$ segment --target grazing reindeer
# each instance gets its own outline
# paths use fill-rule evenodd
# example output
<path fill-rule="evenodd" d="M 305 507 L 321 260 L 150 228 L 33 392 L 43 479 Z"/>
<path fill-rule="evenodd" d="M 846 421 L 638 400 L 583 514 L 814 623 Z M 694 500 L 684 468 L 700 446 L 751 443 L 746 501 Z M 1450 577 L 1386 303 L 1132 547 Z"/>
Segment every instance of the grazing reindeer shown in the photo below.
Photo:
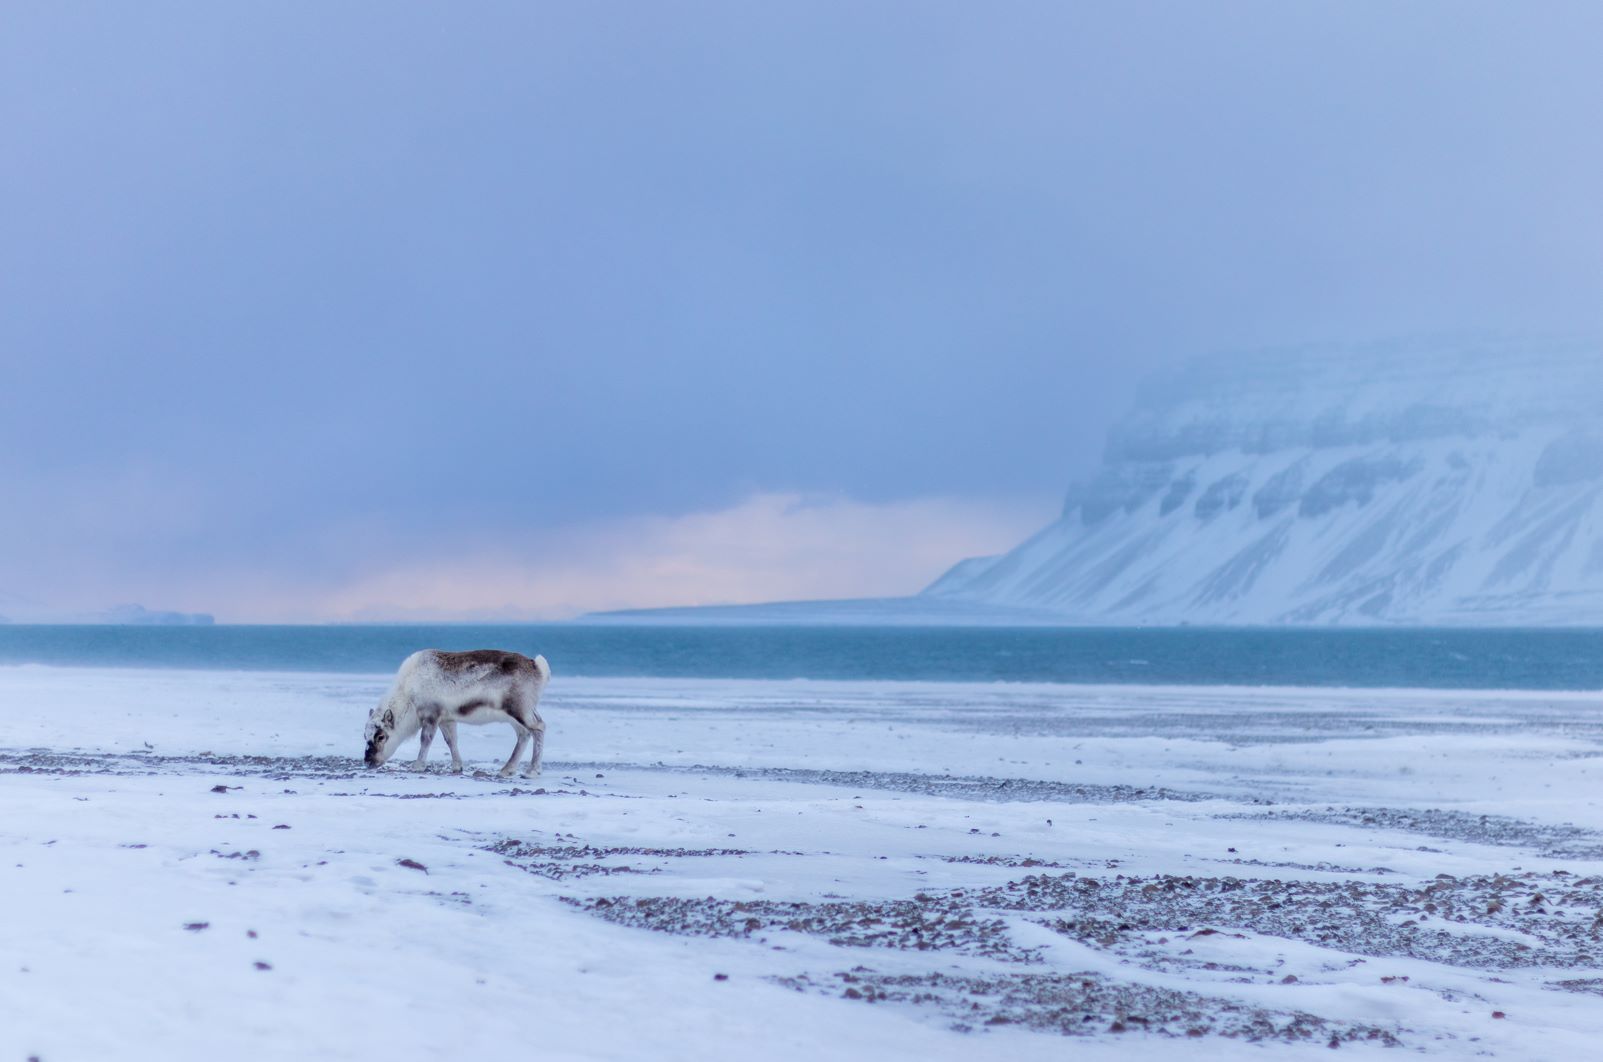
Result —
<path fill-rule="evenodd" d="M 402 663 L 390 692 L 370 714 L 366 727 L 366 765 L 373 768 L 384 764 L 410 735 L 421 731 L 419 752 L 412 769 L 423 770 L 436 727 L 443 733 L 452 758 L 452 770 L 458 774 L 464 769 L 456 738 L 456 723 L 486 724 L 501 721 L 510 722 L 516 733 L 516 746 L 500 773 L 503 777 L 511 774 L 532 737 L 533 751 L 524 777 L 540 773 L 545 725 L 536 707 L 551 670 L 543 655 L 530 658 L 512 652 L 493 650 L 462 652 L 423 650 L 410 656 Z"/>

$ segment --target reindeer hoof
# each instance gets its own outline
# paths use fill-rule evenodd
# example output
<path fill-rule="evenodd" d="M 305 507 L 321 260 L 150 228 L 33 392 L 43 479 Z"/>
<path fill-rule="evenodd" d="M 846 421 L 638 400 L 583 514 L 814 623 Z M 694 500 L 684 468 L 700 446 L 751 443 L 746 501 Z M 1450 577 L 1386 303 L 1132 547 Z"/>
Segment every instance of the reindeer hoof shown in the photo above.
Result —
<path fill-rule="evenodd" d="M 453 774 L 460 775 L 464 773 L 464 767 L 461 763 L 452 766 L 451 770 Z"/>

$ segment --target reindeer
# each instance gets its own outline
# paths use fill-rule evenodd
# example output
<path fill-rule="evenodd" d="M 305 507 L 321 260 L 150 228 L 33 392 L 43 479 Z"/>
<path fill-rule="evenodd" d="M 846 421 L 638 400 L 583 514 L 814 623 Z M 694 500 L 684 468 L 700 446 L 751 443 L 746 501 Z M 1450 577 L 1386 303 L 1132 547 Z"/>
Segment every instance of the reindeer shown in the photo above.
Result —
<path fill-rule="evenodd" d="M 516 747 L 499 773 L 504 777 L 511 774 L 532 738 L 533 752 L 523 775 L 529 777 L 539 774 L 546 726 L 535 707 L 551 673 L 546 659 L 497 650 L 454 652 L 423 650 L 408 657 L 401 665 L 390 691 L 370 714 L 365 728 L 367 767 L 382 766 L 412 734 L 421 732 L 419 750 L 412 769 L 423 771 L 436 728 L 442 732 L 452 757 L 452 771 L 461 774 L 463 766 L 456 739 L 456 723 L 483 724 L 506 721 L 516 730 Z"/>

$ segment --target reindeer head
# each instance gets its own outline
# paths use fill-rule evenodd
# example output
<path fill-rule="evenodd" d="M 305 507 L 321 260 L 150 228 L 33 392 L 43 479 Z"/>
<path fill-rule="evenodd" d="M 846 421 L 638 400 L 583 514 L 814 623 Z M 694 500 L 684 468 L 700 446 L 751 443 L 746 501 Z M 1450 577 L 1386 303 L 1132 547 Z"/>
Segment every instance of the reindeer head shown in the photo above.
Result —
<path fill-rule="evenodd" d="M 365 764 L 371 768 L 382 766 L 400 743 L 396 731 L 396 717 L 393 709 L 386 701 L 374 708 L 368 719 L 365 730 L 366 749 L 365 754 Z"/>

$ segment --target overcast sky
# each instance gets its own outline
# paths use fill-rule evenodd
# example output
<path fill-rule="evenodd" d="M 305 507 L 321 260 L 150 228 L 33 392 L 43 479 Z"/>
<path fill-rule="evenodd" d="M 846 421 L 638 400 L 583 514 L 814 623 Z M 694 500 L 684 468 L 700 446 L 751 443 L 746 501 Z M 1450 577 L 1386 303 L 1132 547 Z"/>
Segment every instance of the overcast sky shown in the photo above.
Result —
<path fill-rule="evenodd" d="M 555 617 L 593 607 L 911 593 L 964 554 L 1002 549 L 1052 517 L 1068 481 L 1089 471 L 1140 375 L 1214 349 L 1463 330 L 1592 331 L 1603 317 L 1603 4 L 1581 3 L 937 3 L 63 3 L 6 3 L 0 39 L 0 611 L 89 610 L 129 600 L 249 621 L 395 615 Z"/>

